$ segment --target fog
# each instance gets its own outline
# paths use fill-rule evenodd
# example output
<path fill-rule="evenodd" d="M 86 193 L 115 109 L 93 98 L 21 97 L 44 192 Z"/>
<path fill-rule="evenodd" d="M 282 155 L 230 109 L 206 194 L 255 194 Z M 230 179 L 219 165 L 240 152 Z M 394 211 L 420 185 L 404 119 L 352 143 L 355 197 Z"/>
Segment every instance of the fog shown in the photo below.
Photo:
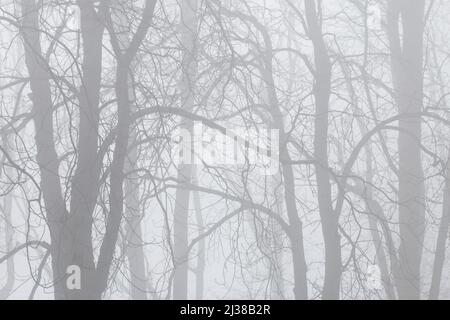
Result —
<path fill-rule="evenodd" d="M 327 300 L 384 299 L 450 299 L 448 247 L 450 212 L 450 109 L 448 105 L 450 85 L 450 2 L 442 0 L 275 0 L 257 1 L 209 0 L 68 0 L 0 0 L 0 299 L 181 299 L 323 299 Z"/>

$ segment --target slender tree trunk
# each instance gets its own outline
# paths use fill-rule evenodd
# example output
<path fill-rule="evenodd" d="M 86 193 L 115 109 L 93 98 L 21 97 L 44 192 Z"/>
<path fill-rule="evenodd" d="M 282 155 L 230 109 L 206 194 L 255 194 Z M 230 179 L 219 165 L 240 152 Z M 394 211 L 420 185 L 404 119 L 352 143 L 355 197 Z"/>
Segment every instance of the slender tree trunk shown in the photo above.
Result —
<path fill-rule="evenodd" d="M 59 169 L 59 164 L 54 142 L 53 107 L 51 98 L 50 77 L 47 64 L 42 55 L 40 40 L 39 15 L 39 9 L 34 0 L 22 0 L 21 6 L 22 10 L 22 34 L 24 42 L 25 60 L 30 78 L 31 98 L 33 105 L 33 118 L 35 129 L 35 139 L 37 150 L 37 160 L 40 170 L 40 183 L 46 210 L 47 219 L 50 231 L 53 278 L 56 299 L 65 299 L 65 267 L 68 261 L 64 229 L 67 213 L 66 207 L 62 194 L 60 180 L 58 175 Z"/>
<path fill-rule="evenodd" d="M 78 154 L 77 167 L 72 182 L 72 187 L 70 209 L 70 216 L 68 222 L 68 231 L 73 238 L 70 244 L 72 252 L 68 263 L 79 266 L 81 271 L 81 290 L 67 290 L 65 294 L 72 299 L 93 299 L 98 298 L 92 286 L 95 276 L 95 266 L 92 243 L 92 217 L 97 198 L 99 173 L 96 164 L 98 162 L 97 157 L 99 129 L 99 97 L 102 67 L 102 42 L 104 30 L 104 26 L 91 1 L 81 0 L 77 2 L 80 9 L 80 22 L 83 48 L 82 81 L 80 88 L 80 107 L 79 136 L 77 148 Z"/>
<path fill-rule="evenodd" d="M 12 249 L 14 245 L 13 241 L 14 231 L 12 225 L 13 223 L 11 214 L 12 210 L 12 202 L 14 195 L 12 189 L 8 194 L 2 196 L 3 200 L 0 208 L 2 209 L 2 217 L 1 219 L 4 225 L 4 237 L 5 245 L 4 252 L 8 252 Z M 15 272 L 14 255 L 7 260 L 6 265 L 6 283 L 0 289 L 0 300 L 4 300 L 8 298 L 13 288 L 15 281 Z M 8 139 L 9 138 L 2 138 L 2 142 L 6 147 Z M 0 164 L 0 168 L 2 168 L 4 164 L 4 160 Z M 9 172 L 8 167 L 2 170 Z"/>
<path fill-rule="evenodd" d="M 197 0 L 187 0 L 182 2 L 181 7 L 181 39 L 183 50 L 182 73 L 181 88 L 181 100 L 182 108 L 191 113 L 194 107 L 194 89 L 197 71 L 196 52 L 197 22 Z M 188 216 L 190 193 L 189 188 L 177 188 L 176 193 L 174 216 L 174 247 L 175 269 L 173 283 L 173 295 L 174 299 L 181 300 L 187 299 L 188 295 Z M 192 164 L 186 164 L 184 163 L 179 165 L 178 172 L 178 180 L 180 185 L 190 183 L 192 179 Z M 181 126 L 190 132 L 192 137 L 193 127 L 193 122 L 187 119 Z"/>
<path fill-rule="evenodd" d="M 280 155 L 282 174 L 284 185 L 284 197 L 289 223 L 291 229 L 288 235 L 291 243 L 291 247 L 294 273 L 294 295 L 296 300 L 305 300 L 308 298 L 307 283 L 307 271 L 303 240 L 303 226 L 298 213 L 296 202 L 295 191 L 294 172 L 291 163 L 291 159 L 287 144 L 287 135 L 284 128 L 283 120 L 276 93 L 272 73 L 271 55 L 272 50 L 270 46 L 268 53 L 264 75 L 264 79 L 266 83 L 269 100 L 269 104 L 271 108 L 274 119 L 274 128 L 279 129 L 280 149 Z M 271 45 L 267 40 L 266 45 Z"/>
<path fill-rule="evenodd" d="M 135 170 L 137 169 L 138 153 L 138 147 L 134 145 L 138 138 L 137 130 L 135 126 L 131 127 L 128 154 L 125 160 L 125 171 L 127 175 L 125 179 L 125 217 L 126 221 L 125 232 L 125 250 L 128 260 L 130 279 L 130 296 L 132 300 L 143 300 L 147 299 L 147 281 L 145 261 L 142 236 L 142 229 L 141 225 L 143 217 L 140 209 L 140 193 L 138 181 L 139 177 Z M 128 29 L 128 20 L 124 10 L 119 6 L 126 5 L 127 1 L 121 1 L 117 0 L 112 3 L 115 8 L 115 14 L 113 20 L 118 39 L 122 47 L 127 47 L 130 45 L 131 35 Z M 135 112 L 136 110 L 134 92 L 130 78 L 127 85 L 129 94 L 130 111 Z M 136 70 L 136 64 L 134 59 L 129 67 L 133 74 Z"/>
<path fill-rule="evenodd" d="M 294 297 L 298 300 L 304 300 L 308 299 L 307 271 L 303 240 L 303 225 L 298 213 L 296 202 L 295 190 L 294 173 L 292 166 L 292 160 L 288 148 L 288 135 L 285 130 L 283 118 L 278 99 L 273 76 L 273 66 L 272 61 L 274 53 L 272 45 L 271 39 L 265 27 L 254 17 L 235 11 L 231 11 L 221 7 L 226 14 L 240 18 L 253 24 L 261 33 L 264 39 L 265 48 L 263 58 L 263 66 L 260 67 L 261 76 L 264 82 L 268 96 L 268 111 L 271 115 L 273 128 L 279 132 L 279 157 L 281 164 L 281 169 L 284 186 L 284 197 L 289 225 L 289 232 L 287 232 L 291 246 L 294 278 Z"/>
<path fill-rule="evenodd" d="M 273 219 L 269 217 L 269 229 L 271 234 L 270 249 L 270 254 L 272 274 L 270 286 L 270 298 L 278 300 L 285 298 L 284 274 L 283 259 L 283 231 L 279 224 Z M 284 210 L 283 202 L 278 200 L 284 198 L 284 191 L 281 185 L 281 174 L 277 173 L 272 177 L 271 190 L 273 190 L 273 196 L 274 206 L 273 211 L 282 217 Z"/>
<path fill-rule="evenodd" d="M 105 234 L 101 248 L 97 266 L 97 280 L 95 284 L 96 293 L 99 299 L 102 293 L 107 287 L 108 276 L 116 245 L 123 212 L 124 200 L 123 181 L 124 183 L 124 166 L 129 138 L 129 130 L 131 121 L 129 100 L 128 83 L 128 70 L 129 64 L 125 63 L 119 58 L 116 75 L 116 84 L 115 86 L 118 103 L 118 112 L 117 135 L 113 155 L 113 160 L 111 164 L 110 183 L 110 194 L 109 201 L 110 211 L 107 219 Z"/>
<path fill-rule="evenodd" d="M 429 295 L 429 299 L 434 300 L 439 299 L 440 288 L 442 276 L 443 268 L 445 261 L 446 244 L 448 235 L 450 220 L 450 181 L 449 176 L 450 170 L 450 166 L 447 166 L 446 174 L 445 176 L 446 180 L 444 190 L 442 210 L 442 217 L 440 222 L 437 240 L 436 250 L 435 254 L 433 267 L 432 278 Z M 448 164 L 450 164 L 450 157 L 447 161 Z"/>
<path fill-rule="evenodd" d="M 291 245 L 294 273 L 294 296 L 296 300 L 304 300 L 308 299 L 307 276 L 307 271 L 303 240 L 303 226 L 298 214 L 296 206 L 295 192 L 294 175 L 292 166 L 287 164 L 282 165 L 284 183 L 285 185 L 285 201 L 288 214 L 291 231 L 289 235 L 291 241 Z M 288 162 L 291 160 L 287 151 L 281 154 L 280 156 Z"/>
<path fill-rule="evenodd" d="M 439 227 L 436 246 L 436 250 L 434 258 L 432 277 L 430 288 L 429 297 L 430 300 L 435 300 L 439 299 L 443 268 L 445 261 L 447 240 L 450 221 L 450 152 L 447 157 L 447 165 L 444 172 L 445 184 L 443 192 L 442 215 Z M 436 78 L 439 84 L 439 93 L 442 98 L 442 105 L 447 105 L 446 92 L 442 72 L 438 64 L 436 50 L 433 50 L 433 58 L 435 65 L 437 75 Z M 447 120 L 449 118 L 447 114 Z"/>
<path fill-rule="evenodd" d="M 342 267 L 341 262 L 341 254 L 340 237 L 338 229 L 339 221 L 339 214 L 333 210 L 332 201 L 331 186 L 329 174 L 328 153 L 328 121 L 331 75 L 331 65 L 321 28 L 321 24 L 317 13 L 315 0 L 305 0 L 305 10 L 309 36 L 313 44 L 314 50 L 315 72 L 314 96 L 316 105 L 315 120 L 314 143 L 316 166 L 316 173 L 319 209 L 322 226 L 322 231 L 325 247 L 325 274 L 323 294 L 323 299 L 339 299 L 341 272 Z"/>
<path fill-rule="evenodd" d="M 131 298 L 134 300 L 143 300 L 147 299 L 147 280 L 142 235 L 142 229 L 141 225 L 142 217 L 140 209 L 139 193 L 139 185 L 137 181 L 138 177 L 134 172 L 133 174 L 129 174 L 125 182 L 125 210 L 127 222 L 126 229 L 126 251 L 129 264 L 130 280 Z M 132 170 L 136 168 L 137 154 L 136 148 L 133 148 L 130 153 L 127 159 L 127 171 Z"/>
<path fill-rule="evenodd" d="M 110 171 L 110 184 L 109 207 L 110 211 L 106 223 L 106 230 L 100 250 L 96 271 L 95 287 L 98 298 L 106 290 L 108 282 L 109 273 L 114 254 L 124 209 L 124 182 L 125 178 L 124 169 L 125 162 L 128 151 L 128 145 L 130 137 L 130 127 L 132 123 L 129 84 L 129 77 L 130 67 L 151 25 L 156 2 L 156 0 L 146 0 L 141 20 L 136 32 L 125 51 L 116 47 L 115 52 L 117 64 L 116 71 L 115 93 L 117 98 L 118 120 L 116 130 L 116 139 Z M 113 31 L 112 26 L 110 26 L 110 36 L 118 42 L 117 35 Z"/>
<path fill-rule="evenodd" d="M 421 289 L 420 269 L 424 237 L 424 178 L 421 160 L 421 118 L 414 118 L 400 119 L 399 124 L 398 152 L 399 156 L 399 195 L 398 193 L 400 234 L 399 263 L 400 268 L 396 282 L 400 299 L 420 299 Z M 423 98 L 423 49 L 424 15 L 425 0 L 419 0 L 415 1 L 393 0 L 389 2 L 388 23 L 388 31 L 391 49 L 391 61 L 396 101 L 398 105 L 400 114 L 417 113 L 422 112 Z M 402 33 L 400 36 L 399 25 L 400 19 L 402 23 Z"/>
<path fill-rule="evenodd" d="M 205 238 L 203 238 L 199 241 L 198 248 L 197 264 L 195 272 L 196 278 L 196 300 L 202 300 L 204 296 L 204 283 L 205 261 L 206 257 L 205 256 L 206 251 L 205 242 Z M 200 197 L 198 190 L 193 190 L 193 196 L 194 206 L 198 229 L 198 233 L 201 235 L 205 232 L 205 228 L 203 220 Z M 193 183 L 194 185 L 198 185 L 198 176 L 197 167 L 194 166 Z"/>
<path fill-rule="evenodd" d="M 385 252 L 380 234 L 376 217 L 380 218 L 376 211 L 378 207 L 373 205 L 374 201 L 373 196 L 373 190 L 372 186 L 373 182 L 373 166 L 372 161 L 373 155 L 371 142 L 368 142 L 365 148 L 366 158 L 366 179 L 368 186 L 358 188 L 357 193 L 361 198 L 365 200 L 370 230 L 371 235 L 375 246 L 377 262 L 381 272 L 381 277 L 388 299 L 395 299 L 395 291 L 391 280 Z M 345 77 L 353 108 L 354 113 L 358 124 L 359 130 L 362 136 L 367 135 L 368 130 L 361 118 L 363 112 L 359 106 L 359 101 L 351 80 L 351 69 L 343 62 L 341 64 L 343 73 Z M 368 100 L 371 99 L 369 90 L 366 92 Z"/>
<path fill-rule="evenodd" d="M 304 300 L 308 299 L 307 275 L 307 270 L 303 240 L 303 225 L 298 214 L 296 202 L 296 196 L 294 177 L 294 171 L 292 167 L 290 154 L 288 148 L 288 137 L 285 131 L 283 119 L 276 91 L 273 77 L 272 56 L 273 50 L 270 38 L 266 32 L 263 32 L 267 52 L 264 58 L 264 69 L 262 73 L 268 95 L 269 106 L 273 119 L 273 128 L 279 131 L 279 156 L 281 163 L 282 176 L 284 183 L 284 197 L 289 223 L 291 229 L 288 235 L 291 245 L 294 276 L 294 297 L 298 300 Z"/>

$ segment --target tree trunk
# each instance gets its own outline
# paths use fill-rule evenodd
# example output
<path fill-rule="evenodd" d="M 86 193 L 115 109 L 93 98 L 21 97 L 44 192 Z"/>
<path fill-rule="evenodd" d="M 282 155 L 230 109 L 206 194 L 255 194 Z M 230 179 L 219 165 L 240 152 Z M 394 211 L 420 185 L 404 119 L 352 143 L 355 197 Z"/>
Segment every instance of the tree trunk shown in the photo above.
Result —
<path fill-rule="evenodd" d="M 70 207 L 70 216 L 68 222 L 68 231 L 73 237 L 70 244 L 72 252 L 68 264 L 80 266 L 81 276 L 81 290 L 67 290 L 66 295 L 72 299 L 98 299 L 92 286 L 95 275 L 95 266 L 92 243 L 92 234 L 93 212 L 97 201 L 99 172 L 97 165 L 99 114 L 99 99 L 102 65 L 102 42 L 104 30 L 104 26 L 93 5 L 90 1 L 80 0 L 78 4 L 80 9 L 80 22 L 83 50 L 82 79 L 79 102 L 80 106 L 79 136 L 77 148 L 78 154 L 77 167 L 72 182 L 72 187 Z"/>
<path fill-rule="evenodd" d="M 196 276 L 196 300 L 202 300 L 204 296 L 204 282 L 205 260 L 205 253 L 206 249 L 205 244 L 205 238 L 202 238 L 199 242 L 198 246 L 198 250 L 197 263 L 195 272 Z M 198 234 L 201 235 L 205 232 L 205 228 L 203 220 L 199 191 L 194 189 L 193 194 L 194 206 L 197 224 L 198 230 Z M 198 185 L 198 176 L 197 167 L 194 166 L 193 181 L 193 185 Z"/>
<path fill-rule="evenodd" d="M 319 209 L 321 219 L 325 250 L 325 275 L 323 293 L 323 299 L 339 299 L 341 272 L 342 267 L 341 262 L 341 254 L 340 237 L 338 229 L 339 221 L 339 214 L 333 210 L 332 204 L 331 183 L 330 184 L 328 157 L 328 121 L 331 75 L 331 65 L 326 46 L 324 41 L 320 23 L 316 8 L 316 1 L 312 0 L 305 0 L 305 10 L 309 36 L 313 44 L 314 50 L 315 72 L 314 96 L 316 105 L 315 120 L 314 145 L 316 165 L 316 173 Z"/>
<path fill-rule="evenodd" d="M 182 67 L 183 73 L 180 87 L 182 108 L 191 113 L 194 107 L 194 89 L 197 71 L 196 52 L 197 22 L 197 0 L 182 1 L 181 10 L 181 39 L 183 50 L 183 56 Z M 188 295 L 188 216 L 190 192 L 188 188 L 177 188 L 176 193 L 174 216 L 174 264 L 173 295 L 174 299 L 181 300 L 187 299 Z M 192 178 L 192 163 L 184 164 L 179 164 L 178 173 L 178 180 L 180 185 L 190 183 Z M 193 129 L 193 122 L 187 119 L 181 126 L 190 132 L 192 137 Z"/>
<path fill-rule="evenodd" d="M 125 162 L 128 151 L 128 145 L 130 137 L 130 127 L 132 123 L 129 84 L 129 77 L 130 67 L 151 25 L 156 2 L 156 0 L 147 0 L 142 15 L 141 21 L 127 49 L 123 51 L 119 48 L 115 48 L 115 52 L 117 64 L 116 73 L 115 91 L 117 99 L 117 112 L 118 118 L 116 130 L 116 139 L 110 171 L 110 179 L 109 214 L 107 218 L 105 233 L 101 247 L 96 270 L 95 288 L 97 296 L 100 297 L 107 287 L 110 268 L 112 263 L 124 209 L 124 182 L 125 178 L 124 169 Z M 110 36 L 118 40 L 117 35 L 110 32 Z"/>
<path fill-rule="evenodd" d="M 272 58 L 272 45 L 268 34 L 264 33 L 266 49 L 267 53 L 265 57 L 265 67 L 263 71 L 263 77 L 268 95 L 269 106 L 273 119 L 273 127 L 279 131 L 279 156 L 281 163 L 281 168 L 284 185 L 284 197 L 290 229 L 288 236 L 291 244 L 291 248 L 294 276 L 294 296 L 296 300 L 304 300 L 308 299 L 307 275 L 307 270 L 303 240 L 303 225 L 299 217 L 296 203 L 294 173 L 291 162 L 291 157 L 288 148 L 288 137 L 285 131 L 282 112 L 280 108 L 273 77 Z"/>
<path fill-rule="evenodd" d="M 377 219 L 381 219 L 378 203 L 376 203 L 373 197 L 373 166 L 372 162 L 373 156 L 372 145 L 370 140 L 365 147 L 366 161 L 366 180 L 367 186 L 356 187 L 356 193 L 365 201 L 371 235 L 373 240 L 376 252 L 376 257 L 381 273 L 381 278 L 388 299 L 395 299 L 395 292 L 390 275 L 386 256 L 381 235 L 380 237 Z M 356 119 L 361 136 L 366 136 L 368 131 L 360 116 L 364 113 L 359 106 L 359 100 L 357 96 L 351 80 L 352 78 L 351 70 L 344 62 L 341 63 L 342 71 L 346 81 Z M 371 103 L 370 91 L 367 87 L 367 81 L 364 77 L 367 98 L 369 101 L 369 106 Z"/>
<path fill-rule="evenodd" d="M 67 234 L 64 230 L 67 212 L 62 193 L 60 181 L 58 174 L 59 170 L 59 164 L 54 142 L 53 109 L 50 86 L 50 75 L 47 64 L 42 55 L 38 17 L 39 9 L 34 0 L 22 0 L 22 34 L 24 42 L 25 60 L 30 78 L 31 98 L 33 105 L 33 118 L 35 129 L 35 139 L 37 150 L 37 160 L 40 170 L 40 183 L 46 210 L 47 219 L 50 231 L 53 278 L 56 299 L 65 299 L 65 274 L 68 258 L 65 238 Z"/>
<path fill-rule="evenodd" d="M 141 225 L 143 217 L 140 209 L 140 193 L 138 181 L 139 177 L 135 170 L 137 169 L 138 153 L 138 147 L 134 145 L 138 138 L 136 127 L 132 126 L 130 134 L 129 147 L 129 151 L 125 161 L 125 171 L 127 175 L 125 178 L 125 216 L 126 222 L 125 231 L 126 235 L 125 240 L 125 250 L 128 260 L 130 280 L 130 296 L 132 300 L 143 300 L 147 299 L 147 280 L 142 235 L 142 229 Z M 128 19 L 121 5 L 127 5 L 126 1 L 115 0 L 112 6 L 116 12 L 113 20 L 118 39 L 122 47 L 129 47 L 131 40 L 131 35 L 128 29 Z M 133 85 L 130 78 L 127 85 L 131 112 L 135 112 L 136 109 Z M 129 67 L 133 74 L 136 70 L 136 64 L 134 59 Z"/>
<path fill-rule="evenodd" d="M 399 156 L 399 191 L 398 195 L 399 211 L 400 242 L 399 253 L 399 271 L 396 282 L 400 299 L 419 299 L 421 294 L 420 269 L 424 236 L 424 220 L 425 216 L 424 205 L 424 178 L 421 160 L 421 118 L 400 119 L 399 124 L 398 152 Z M 400 114 L 417 113 L 422 112 L 423 98 L 423 41 L 425 0 L 410 1 L 402 0 L 389 1 L 388 24 L 388 31 L 391 49 L 391 65 L 396 101 L 398 105 Z M 400 35 L 399 26 L 400 16 L 402 24 L 402 35 Z"/>
<path fill-rule="evenodd" d="M 8 252 L 13 248 L 14 244 L 13 236 L 14 234 L 13 223 L 11 214 L 12 210 L 12 202 L 14 195 L 14 190 L 11 190 L 8 194 L 2 196 L 3 200 L 1 207 L 3 216 L 1 220 L 4 224 L 4 234 L 5 248 L 1 251 Z M 0 289 L 0 300 L 6 300 L 9 296 L 13 288 L 15 281 L 15 274 L 14 255 L 7 260 L 6 265 L 6 283 Z M 3 138 L 2 141 L 6 147 L 8 138 Z M 2 168 L 4 164 L 2 160 L 0 168 Z M 9 171 L 8 167 L 3 170 Z"/>
<path fill-rule="evenodd" d="M 133 173 L 129 174 L 125 182 L 125 210 L 127 222 L 126 229 L 126 252 L 129 264 L 130 279 L 131 299 L 136 300 L 143 300 L 147 299 L 147 280 L 145 264 L 145 259 L 143 247 L 142 230 L 141 225 L 142 217 L 140 209 L 139 187 L 137 174 Z M 136 168 L 137 154 L 136 148 L 133 148 L 127 158 L 126 171 L 132 170 Z M 131 134 L 135 138 L 135 134 Z"/>
<path fill-rule="evenodd" d="M 447 157 L 447 165 L 444 171 L 445 186 L 443 192 L 442 215 L 439 227 L 436 246 L 436 250 L 434 258 L 432 277 L 430 288 L 429 297 L 430 300 L 438 300 L 440 293 L 440 287 L 442 279 L 442 273 L 446 255 L 446 247 L 450 221 L 450 152 Z M 448 101 L 446 94 L 446 87 L 442 72 L 438 64 L 438 61 L 435 48 L 433 51 L 433 60 L 436 70 L 436 80 L 439 84 L 439 88 L 438 92 L 442 98 L 442 105 L 446 106 Z M 447 114 L 447 119 L 450 118 Z"/>
<path fill-rule="evenodd" d="M 291 245 L 294 274 L 294 295 L 296 300 L 305 300 L 308 298 L 307 277 L 307 271 L 303 240 L 303 226 L 298 214 L 296 203 L 295 191 L 294 172 L 291 163 L 291 159 L 287 144 L 287 135 L 284 128 L 281 111 L 279 108 L 278 100 L 275 89 L 272 72 L 271 56 L 269 56 L 266 62 L 266 68 L 264 78 L 266 83 L 270 106 L 274 117 L 274 128 L 279 129 L 280 149 L 280 155 L 282 175 L 284 183 L 284 197 L 289 223 L 291 229 L 288 235 Z M 269 55 L 272 51 L 270 47 Z"/>
<path fill-rule="evenodd" d="M 450 219 L 450 182 L 449 175 L 450 169 L 448 166 L 447 168 L 445 177 L 446 179 L 444 190 L 442 210 L 442 217 L 440 222 L 437 240 L 436 250 L 434 260 L 431 285 L 430 288 L 429 299 L 434 300 L 439 299 L 440 287 L 442 276 L 443 267 L 445 262 L 445 258 L 446 244 L 448 235 Z M 446 162 L 450 164 L 450 159 Z"/>

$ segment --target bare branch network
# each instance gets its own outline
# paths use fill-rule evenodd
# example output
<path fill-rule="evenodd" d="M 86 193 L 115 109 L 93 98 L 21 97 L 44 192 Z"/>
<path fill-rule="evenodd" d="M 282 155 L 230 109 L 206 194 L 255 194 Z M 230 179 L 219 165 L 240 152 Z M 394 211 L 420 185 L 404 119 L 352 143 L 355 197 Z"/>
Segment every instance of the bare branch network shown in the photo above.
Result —
<path fill-rule="evenodd" d="M 236 1 L 228 0 L 19 0 L 0 0 L 0 299 L 450 299 L 448 244 L 450 216 L 450 3 L 444 0 L 353 0 L 331 1 L 307 0 Z"/>

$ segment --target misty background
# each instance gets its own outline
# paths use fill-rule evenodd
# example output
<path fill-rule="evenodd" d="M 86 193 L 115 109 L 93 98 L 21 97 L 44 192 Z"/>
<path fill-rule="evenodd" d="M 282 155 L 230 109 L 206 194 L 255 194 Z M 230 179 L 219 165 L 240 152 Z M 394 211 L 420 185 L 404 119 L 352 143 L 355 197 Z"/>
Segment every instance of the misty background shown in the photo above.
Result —
<path fill-rule="evenodd" d="M 450 2 L 442 0 L 268 0 L 264 1 L 204 0 L 0 0 L 0 299 L 450 299 L 448 244 L 450 216 L 450 81 Z M 178 162 L 175 155 L 181 139 L 173 139 L 177 132 L 192 133 L 198 123 L 211 132 L 200 142 L 205 149 L 218 151 L 216 137 L 226 130 L 278 134 L 277 171 L 261 175 L 260 162 L 218 163 L 192 150 L 193 163 Z M 79 289 L 71 287 L 73 265 L 79 269 Z"/>

